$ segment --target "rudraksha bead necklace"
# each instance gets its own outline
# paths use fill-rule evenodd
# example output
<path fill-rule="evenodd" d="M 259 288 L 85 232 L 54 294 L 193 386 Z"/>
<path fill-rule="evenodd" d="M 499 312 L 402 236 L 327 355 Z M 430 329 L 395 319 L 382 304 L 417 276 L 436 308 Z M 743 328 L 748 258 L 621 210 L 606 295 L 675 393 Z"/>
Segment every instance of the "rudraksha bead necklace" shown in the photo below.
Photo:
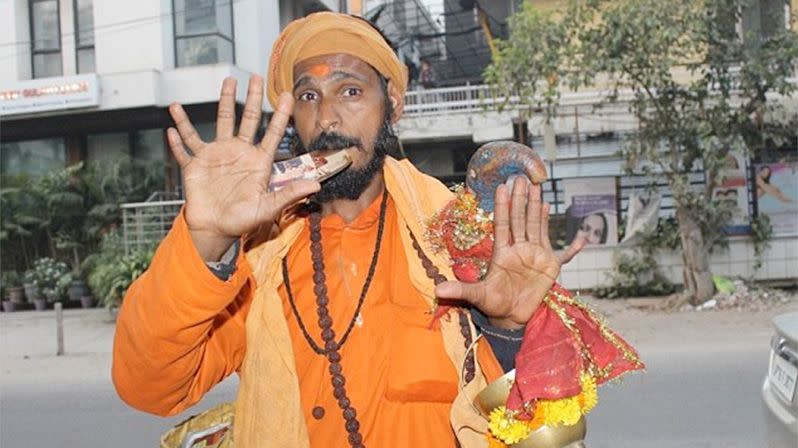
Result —
<path fill-rule="evenodd" d="M 369 270 L 354 313 L 340 341 L 335 342 L 335 333 L 332 327 L 333 322 L 328 309 L 329 298 L 326 283 L 321 242 L 321 217 L 318 211 L 311 213 L 309 218 L 310 224 L 311 253 L 313 269 L 314 292 L 316 296 L 317 310 L 324 348 L 320 347 L 309 334 L 297 310 L 291 289 L 286 258 L 282 262 L 282 268 L 287 297 L 295 318 L 307 342 L 316 353 L 325 356 L 330 363 L 329 370 L 333 387 L 333 395 L 337 399 L 344 418 L 350 447 L 364 448 L 363 438 L 359 431 L 360 426 L 356 411 L 347 395 L 345 387 L 346 380 L 343 373 L 340 350 L 347 339 L 357 319 L 374 275 L 381 247 L 387 207 L 387 189 L 383 191 L 376 242 Z M 325 410 L 319 406 L 312 411 L 315 418 L 322 418 Z"/>
<path fill-rule="evenodd" d="M 475 366 L 474 351 L 470 350 L 473 338 L 472 337 L 469 321 L 464 310 L 458 308 L 458 320 L 461 334 L 464 338 L 464 346 L 467 351 L 465 362 L 465 373 L 464 378 L 466 384 L 471 382 L 475 376 Z M 436 286 L 446 281 L 446 277 L 441 274 L 439 270 L 424 252 L 413 233 L 408 227 L 408 230 L 412 240 L 412 245 L 421 261 L 427 277 L 431 279 Z"/>

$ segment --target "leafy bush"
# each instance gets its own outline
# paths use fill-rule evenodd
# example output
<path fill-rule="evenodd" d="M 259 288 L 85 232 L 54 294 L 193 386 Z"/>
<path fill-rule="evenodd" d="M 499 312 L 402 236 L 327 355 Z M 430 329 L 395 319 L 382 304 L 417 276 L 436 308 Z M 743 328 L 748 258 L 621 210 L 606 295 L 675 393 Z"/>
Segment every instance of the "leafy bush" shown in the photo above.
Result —
<path fill-rule="evenodd" d="M 640 235 L 640 242 L 635 246 L 624 250 L 619 248 L 614 255 L 613 270 L 607 274 L 610 280 L 610 286 L 598 289 L 594 292 L 598 297 L 607 298 L 616 298 L 642 296 L 658 296 L 671 294 L 676 291 L 676 287 L 660 273 L 656 256 L 660 250 L 675 250 L 679 244 L 678 225 L 674 218 L 659 218 L 656 227 L 645 229 Z"/>
<path fill-rule="evenodd" d="M 64 297 L 69 286 L 72 280 L 72 276 L 66 263 L 47 257 L 35 260 L 33 269 L 26 273 L 26 279 L 31 280 L 41 288 L 45 296 L 60 299 Z"/>
<path fill-rule="evenodd" d="M 108 308 L 119 307 L 130 284 L 148 268 L 155 248 L 143 249 L 137 249 L 126 255 L 122 238 L 118 230 L 113 230 L 105 235 L 101 244 L 100 250 L 87 258 L 86 263 L 87 278 L 90 289 L 99 302 Z"/>
<path fill-rule="evenodd" d="M 145 201 L 153 192 L 163 188 L 163 166 L 157 162 L 140 162 L 127 157 L 104 163 L 77 164 L 54 170 L 37 177 L 3 175 L 0 195 L 0 243 L 3 247 L 2 264 L 5 269 L 25 270 L 31 268 L 31 261 L 44 256 L 68 261 L 75 276 L 81 275 L 86 256 L 94 252 L 99 245 L 104 234 L 121 224 L 121 203 Z"/>

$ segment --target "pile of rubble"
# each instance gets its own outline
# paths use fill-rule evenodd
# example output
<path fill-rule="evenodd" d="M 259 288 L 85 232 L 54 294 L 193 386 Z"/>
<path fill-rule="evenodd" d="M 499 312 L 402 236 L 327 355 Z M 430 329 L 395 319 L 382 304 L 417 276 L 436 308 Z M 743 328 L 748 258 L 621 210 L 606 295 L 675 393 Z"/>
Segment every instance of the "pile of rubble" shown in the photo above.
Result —
<path fill-rule="evenodd" d="M 793 290 L 786 290 L 769 288 L 747 284 L 741 280 L 733 280 L 734 292 L 719 292 L 711 299 L 700 305 L 696 306 L 688 304 L 681 304 L 680 311 L 686 311 L 693 310 L 697 311 L 714 310 L 739 310 L 754 311 L 767 310 L 774 307 L 792 303 L 798 306 L 798 293 Z"/>

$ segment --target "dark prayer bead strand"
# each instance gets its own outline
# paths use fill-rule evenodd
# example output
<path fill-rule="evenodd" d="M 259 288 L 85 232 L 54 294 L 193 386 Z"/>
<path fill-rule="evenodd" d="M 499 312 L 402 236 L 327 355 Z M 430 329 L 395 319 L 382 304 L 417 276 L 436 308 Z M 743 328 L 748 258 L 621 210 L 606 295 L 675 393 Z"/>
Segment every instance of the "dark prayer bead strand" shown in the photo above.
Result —
<path fill-rule="evenodd" d="M 469 383 L 475 378 L 475 365 L 474 350 L 469 350 L 473 339 L 468 319 L 464 311 L 458 310 L 458 316 L 461 334 L 464 338 L 464 345 L 467 351 L 465 362 L 465 382 Z M 426 275 L 434 282 L 436 286 L 448 280 L 441 274 L 439 270 L 426 255 L 411 230 L 412 244 L 422 262 L 422 266 L 425 270 Z"/>
<path fill-rule="evenodd" d="M 354 448 L 365 448 L 362 435 L 359 433 L 360 425 L 357 419 L 357 413 L 346 393 L 345 385 L 346 381 L 341 364 L 341 356 L 339 351 L 347 339 L 358 316 L 376 269 L 384 228 L 387 205 L 387 190 L 383 194 L 376 242 L 373 256 L 364 286 L 354 314 L 340 342 L 336 342 L 332 319 L 329 315 L 328 305 L 329 300 L 324 269 L 320 224 L 321 218 L 319 213 L 311 213 L 310 218 L 311 253 L 313 268 L 314 292 L 316 296 L 318 322 L 321 332 L 324 349 L 318 346 L 309 334 L 296 308 L 291 289 L 286 260 L 283 258 L 283 273 L 287 296 L 295 317 L 305 338 L 315 353 L 325 356 L 330 364 L 329 369 L 334 396 L 342 412 L 350 446 Z M 313 418 L 322 419 L 326 411 L 323 407 L 317 405 L 312 411 Z"/>

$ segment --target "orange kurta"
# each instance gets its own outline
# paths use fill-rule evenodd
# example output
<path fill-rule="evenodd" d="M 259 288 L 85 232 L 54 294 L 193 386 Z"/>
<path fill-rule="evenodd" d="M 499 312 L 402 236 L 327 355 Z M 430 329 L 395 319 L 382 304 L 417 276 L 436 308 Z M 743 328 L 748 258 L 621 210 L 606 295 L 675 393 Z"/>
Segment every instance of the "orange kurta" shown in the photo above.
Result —
<path fill-rule="evenodd" d="M 366 445 L 401 447 L 434 446 L 438 447 L 455 446 L 454 436 L 449 419 L 451 404 L 457 394 L 457 372 L 445 351 L 440 331 L 430 329 L 431 317 L 428 306 L 410 282 L 404 250 L 397 227 L 398 223 L 393 202 L 389 197 L 383 240 L 374 277 L 357 321 L 341 351 L 347 393 L 356 410 Z M 341 338 L 353 316 L 371 261 L 376 239 L 381 195 L 356 220 L 346 225 L 338 215 L 325 216 L 321 221 L 322 244 L 329 301 L 328 307 L 337 341 Z M 344 445 L 347 436 L 341 411 L 334 397 L 326 358 L 314 352 L 302 334 L 292 311 L 283 285 L 280 292 L 295 354 L 303 409 L 312 447 L 330 446 L 336 441 Z M 306 225 L 287 255 L 291 287 L 299 315 L 317 345 L 322 346 L 314 288 L 310 248 L 309 229 Z M 310 412 L 317 405 L 326 410 L 323 419 L 315 419 Z"/>
<path fill-rule="evenodd" d="M 290 224 L 266 242 L 238 256 L 236 272 L 226 282 L 217 278 L 206 266 L 195 249 L 182 213 L 156 252 L 149 269 L 129 288 L 118 318 L 114 343 L 113 378 L 119 396 L 133 407 L 159 415 L 176 415 L 200 400 L 214 385 L 237 370 L 242 375 L 236 406 L 236 445 L 242 447 L 293 446 L 339 446 L 345 440 L 342 416 L 333 401 L 324 359 L 310 352 L 292 316 L 286 310 L 279 266 L 281 257 L 288 256 L 293 288 L 300 306 L 300 313 L 314 337 L 320 340 L 315 314 L 315 296 L 308 297 L 312 282 L 301 278 L 309 273 L 306 231 L 302 222 Z M 422 221 L 441 207 L 450 195 L 443 185 L 417 171 L 407 162 L 387 159 L 384 173 L 391 201 L 377 273 L 363 308 L 363 325 L 354 329 L 342 351 L 348 394 L 359 415 L 363 433 L 369 446 L 454 446 L 453 430 L 464 447 L 486 446 L 486 422 L 470 403 L 486 383 L 479 367 L 474 381 L 456 386 L 465 354 L 459 326 L 453 321 L 441 321 L 441 330 L 428 329 L 432 286 L 407 238 L 410 229 L 424 246 Z M 334 215 L 324 220 L 323 240 L 334 327 L 340 335 L 354 308 L 374 245 L 379 200 L 347 227 Z M 498 368 L 488 346 L 481 339 L 478 345 L 478 366 Z M 327 415 L 319 422 L 308 415 L 314 405 L 324 405 Z M 442 271 L 451 275 L 445 263 L 427 248 L 426 252 Z"/>

